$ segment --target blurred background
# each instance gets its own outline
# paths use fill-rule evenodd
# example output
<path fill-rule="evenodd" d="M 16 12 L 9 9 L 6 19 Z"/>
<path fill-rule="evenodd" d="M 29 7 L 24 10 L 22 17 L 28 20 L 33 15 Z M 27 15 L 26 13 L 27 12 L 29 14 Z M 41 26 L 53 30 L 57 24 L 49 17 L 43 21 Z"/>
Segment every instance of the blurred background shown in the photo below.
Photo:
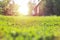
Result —
<path fill-rule="evenodd" d="M 25 0 L 27 1 L 21 0 L 23 1 L 19 0 L 0 0 L 0 14 L 7 15 L 29 15 L 33 16 L 31 15 L 36 16 L 46 16 L 55 15 L 59 16 L 60 14 L 60 4 L 59 6 L 60 1 L 58 0 Z M 24 7 L 24 5 L 25 5 L 25 6 Z M 23 11 L 24 11 L 24 12 L 23 13 Z"/>
<path fill-rule="evenodd" d="M 60 1 L 60 0 L 0 0 L 0 40 L 60 40 L 60 3 L 59 5 Z"/>

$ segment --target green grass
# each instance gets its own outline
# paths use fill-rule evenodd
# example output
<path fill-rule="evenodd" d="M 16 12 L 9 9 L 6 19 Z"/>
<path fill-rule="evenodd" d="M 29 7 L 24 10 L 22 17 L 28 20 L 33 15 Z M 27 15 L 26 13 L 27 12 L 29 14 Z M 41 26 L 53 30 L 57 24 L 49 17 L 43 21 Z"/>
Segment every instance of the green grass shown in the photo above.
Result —
<path fill-rule="evenodd" d="M 0 16 L 0 39 L 5 40 L 53 40 L 53 36 L 56 37 L 60 37 L 60 16 L 56 17 L 58 16 Z M 59 40 L 60 40 L 60 39 L 56 39 Z"/>

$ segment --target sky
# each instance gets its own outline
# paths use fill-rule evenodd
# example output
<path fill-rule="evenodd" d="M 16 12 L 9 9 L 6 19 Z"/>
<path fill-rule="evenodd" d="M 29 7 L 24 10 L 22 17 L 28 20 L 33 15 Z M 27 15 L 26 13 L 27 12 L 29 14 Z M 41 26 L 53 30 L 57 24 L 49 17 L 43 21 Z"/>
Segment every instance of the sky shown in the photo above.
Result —
<path fill-rule="evenodd" d="M 21 6 L 21 5 L 27 5 L 28 3 L 30 1 L 31 3 L 33 3 L 33 4 L 38 4 L 39 1 L 38 0 L 13 0 L 17 4 Z M 12 0 L 11 0 L 12 1 Z M 18 3 L 19 3 L 19 4 Z"/>
<path fill-rule="evenodd" d="M 0 1 L 4 1 L 2 0 L 0 0 Z"/>

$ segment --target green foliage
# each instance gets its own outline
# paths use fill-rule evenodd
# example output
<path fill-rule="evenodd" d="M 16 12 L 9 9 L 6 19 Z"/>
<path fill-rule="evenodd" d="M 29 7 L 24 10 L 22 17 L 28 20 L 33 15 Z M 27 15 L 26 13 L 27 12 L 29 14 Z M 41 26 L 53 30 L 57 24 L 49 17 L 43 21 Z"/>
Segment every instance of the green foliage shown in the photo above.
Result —
<path fill-rule="evenodd" d="M 29 17 L 29 16 L 25 16 L 23 17 L 23 16 L 0 16 L 0 33 L 1 33 L 0 35 L 0 37 L 2 37 L 2 38 L 0 38 L 0 39 L 3 39 L 3 40 L 48 40 L 49 39 L 49 40 L 54 40 L 55 39 L 55 37 L 59 37 L 60 36 L 60 31 L 59 30 L 60 30 L 60 17 L 52 16 L 51 17 L 48 16 L 47 17 L 44 17 L 42 16 L 42 17 L 37 17 L 37 16 L 33 17 L 32 16 Z M 3 33 L 3 34 L 2 33 Z M 2 35 L 1 35 L 2 34 Z M 54 39 L 53 38 L 54 38 Z M 56 40 L 57 40 L 57 39 Z"/>
<path fill-rule="evenodd" d="M 2 14 L 2 10 L 3 11 L 1 7 L 0 8 L 0 14 Z"/>
<path fill-rule="evenodd" d="M 4 9 L 7 5 L 9 1 L 10 0 L 2 0 L 4 1 L 0 1 L 0 14 L 3 14 Z"/>
<path fill-rule="evenodd" d="M 14 3 L 13 4 L 9 4 L 9 2 L 12 0 L 4 0 L 0 2 L 0 14 L 9 15 L 17 15 L 18 12 L 17 8 L 18 10 L 18 5 Z"/>

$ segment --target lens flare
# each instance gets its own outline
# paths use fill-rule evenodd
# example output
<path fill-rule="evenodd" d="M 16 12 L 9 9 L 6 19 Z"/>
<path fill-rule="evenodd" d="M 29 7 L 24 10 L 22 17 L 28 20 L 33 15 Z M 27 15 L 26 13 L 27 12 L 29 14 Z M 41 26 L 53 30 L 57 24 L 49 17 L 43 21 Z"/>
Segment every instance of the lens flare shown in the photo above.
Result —
<path fill-rule="evenodd" d="M 18 6 L 19 4 L 19 9 L 18 10 L 21 15 L 28 15 L 29 7 L 28 9 L 28 4 L 29 0 L 14 0 L 14 1 Z"/>
<path fill-rule="evenodd" d="M 29 6 L 21 6 L 18 11 L 19 11 L 21 15 L 28 15 L 29 8 L 27 7 Z"/>

